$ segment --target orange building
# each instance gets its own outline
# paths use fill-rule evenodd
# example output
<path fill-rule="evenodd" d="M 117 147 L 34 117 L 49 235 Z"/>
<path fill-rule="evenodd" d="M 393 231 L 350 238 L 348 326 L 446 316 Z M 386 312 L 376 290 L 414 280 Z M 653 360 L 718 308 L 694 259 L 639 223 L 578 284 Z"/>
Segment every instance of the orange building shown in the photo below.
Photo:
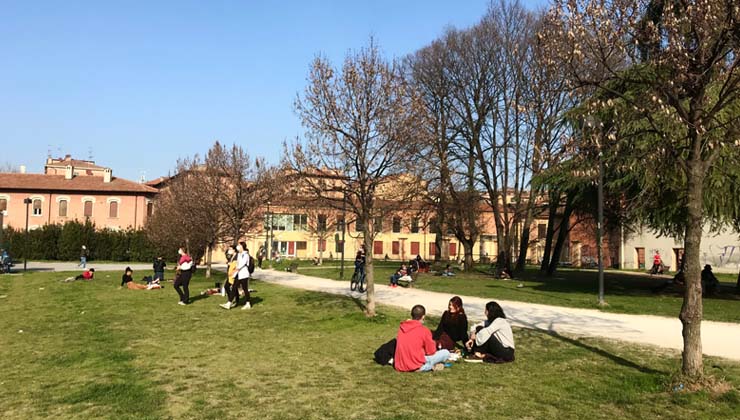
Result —
<path fill-rule="evenodd" d="M 28 223 L 30 230 L 47 224 L 61 224 L 73 220 L 94 222 L 97 228 L 113 229 L 142 228 L 152 209 L 152 200 L 157 192 L 155 188 L 113 176 L 110 168 L 97 166 L 94 162 L 75 160 L 68 155 L 64 158 L 47 160 L 43 174 L 11 173 L 0 173 L 0 209 L 3 213 L 2 227 L 24 228 L 26 223 L 26 211 L 28 211 Z"/>

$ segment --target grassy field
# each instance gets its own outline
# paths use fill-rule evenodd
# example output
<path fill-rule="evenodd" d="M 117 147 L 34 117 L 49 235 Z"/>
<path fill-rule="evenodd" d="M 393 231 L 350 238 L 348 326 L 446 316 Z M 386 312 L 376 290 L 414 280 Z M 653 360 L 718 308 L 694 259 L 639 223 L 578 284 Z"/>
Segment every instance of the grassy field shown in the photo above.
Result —
<path fill-rule="evenodd" d="M 485 272 L 463 273 L 459 272 L 453 277 L 444 277 L 421 273 L 415 287 L 427 290 L 446 293 L 569 307 L 599 309 L 609 312 L 656 315 L 673 317 L 678 316 L 682 303 L 682 291 L 670 288 L 659 294 L 652 293 L 651 289 L 664 282 L 665 278 L 652 277 L 644 273 L 624 272 L 609 270 L 605 271 L 605 296 L 608 306 L 601 309 L 597 304 L 598 282 L 597 272 L 593 270 L 561 269 L 551 278 L 539 276 L 539 271 L 533 268 L 513 280 L 497 280 Z M 704 319 L 716 321 L 740 322 L 740 298 L 731 275 L 720 275 L 718 279 L 722 282 L 722 294 L 704 297 Z M 318 267 L 299 267 L 299 273 L 332 279 L 339 279 L 339 269 L 334 265 Z M 379 284 L 387 284 L 389 276 L 398 268 L 399 263 L 375 262 L 376 278 Z M 345 278 L 350 278 L 354 269 L 351 265 L 345 272 Z"/>
<path fill-rule="evenodd" d="M 0 416 L 4 419 L 65 418 L 156 419 L 164 418 L 359 419 L 511 418 L 586 418 L 730 419 L 740 417 L 740 364 L 706 358 L 707 372 L 725 379 L 732 388 L 726 392 L 673 392 L 668 385 L 679 364 L 678 354 L 594 339 L 576 339 L 517 328 L 517 362 L 504 365 L 457 364 L 439 373 L 401 374 L 372 362 L 373 349 L 394 336 L 399 322 L 407 312 L 380 306 L 377 319 L 365 319 L 357 302 L 348 298 L 302 291 L 256 282 L 255 306 L 250 311 L 220 309 L 223 298 L 196 295 L 213 282 L 196 275 L 192 288 L 197 299 L 187 307 L 176 306 L 177 296 L 170 284 L 160 291 L 133 291 L 118 288 L 119 275 L 101 273 L 94 282 L 58 283 L 65 273 L 36 273 L 23 276 L 0 276 Z"/>

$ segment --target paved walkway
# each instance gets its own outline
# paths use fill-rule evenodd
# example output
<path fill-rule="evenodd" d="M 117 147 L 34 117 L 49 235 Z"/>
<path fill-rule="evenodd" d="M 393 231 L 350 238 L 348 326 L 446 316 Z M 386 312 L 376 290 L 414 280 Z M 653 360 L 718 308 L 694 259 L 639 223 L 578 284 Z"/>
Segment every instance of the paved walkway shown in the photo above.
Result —
<path fill-rule="evenodd" d="M 657 346 L 682 351 L 682 326 L 679 319 L 646 315 L 633 315 L 609 313 L 593 310 L 560 307 L 501 300 L 497 300 L 504 309 L 507 316 L 516 326 L 572 335 L 601 337 Z M 375 285 L 377 301 L 382 304 L 397 306 L 409 310 L 414 304 L 423 304 L 429 313 L 438 316 L 446 309 L 450 294 L 433 292 L 416 289 L 400 288 L 392 289 L 384 285 Z M 740 361 L 740 324 L 703 321 L 702 326 L 703 353 Z M 363 295 L 349 290 L 349 281 L 343 282 L 279 271 L 258 269 L 255 273 L 257 279 L 290 287 L 349 296 L 358 297 Z M 477 322 L 483 318 L 485 303 L 491 299 L 465 296 L 461 296 L 470 320 Z"/>
<path fill-rule="evenodd" d="M 87 262 L 87 268 L 95 268 L 96 271 L 118 271 L 122 272 L 126 267 L 130 267 L 134 272 L 141 271 L 151 272 L 153 267 L 151 263 L 127 263 L 123 262 L 117 263 L 105 263 L 97 264 L 95 261 Z M 28 271 L 84 271 L 76 262 L 40 262 L 28 261 L 27 265 Z M 18 273 L 23 271 L 23 262 L 21 261 L 14 264 L 12 272 Z M 226 264 L 213 264 L 213 269 L 219 269 L 223 270 Z M 205 266 L 198 266 L 199 270 L 205 270 Z M 169 268 L 174 268 L 174 266 Z"/>

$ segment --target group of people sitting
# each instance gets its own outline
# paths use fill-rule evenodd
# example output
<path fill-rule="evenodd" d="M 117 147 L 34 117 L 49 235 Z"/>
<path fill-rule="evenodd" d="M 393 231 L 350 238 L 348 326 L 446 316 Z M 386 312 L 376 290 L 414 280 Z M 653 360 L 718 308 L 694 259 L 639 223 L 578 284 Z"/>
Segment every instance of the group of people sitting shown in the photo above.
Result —
<path fill-rule="evenodd" d="M 379 363 L 393 365 L 396 370 L 402 372 L 420 371 L 421 372 L 444 369 L 446 360 L 455 360 L 462 354 L 466 354 L 465 361 L 502 363 L 514 361 L 515 345 L 511 326 L 499 304 L 494 301 L 488 302 L 485 307 L 486 320 L 474 325 L 468 330 L 468 322 L 461 297 L 455 296 L 449 301 L 447 310 L 443 315 L 434 333 L 425 327 L 426 311 L 423 305 L 415 305 L 411 311 L 411 319 L 401 322 L 396 338 L 380 347 L 375 354 L 375 360 Z"/>

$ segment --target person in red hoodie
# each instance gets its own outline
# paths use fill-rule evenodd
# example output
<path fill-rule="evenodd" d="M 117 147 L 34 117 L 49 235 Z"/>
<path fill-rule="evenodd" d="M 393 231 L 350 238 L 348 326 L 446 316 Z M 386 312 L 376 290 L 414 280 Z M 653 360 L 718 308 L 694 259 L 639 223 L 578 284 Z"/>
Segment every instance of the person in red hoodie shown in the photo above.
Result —
<path fill-rule="evenodd" d="M 422 372 L 434 370 L 440 370 L 444 368 L 443 363 L 449 358 L 450 354 L 448 350 L 444 349 L 437 350 L 436 344 L 432 338 L 432 332 L 422 325 L 425 318 L 425 308 L 421 305 L 416 305 L 412 308 L 411 315 L 412 319 L 401 322 L 399 329 L 394 357 L 394 366 L 397 371 L 403 372 L 418 371 Z"/>

